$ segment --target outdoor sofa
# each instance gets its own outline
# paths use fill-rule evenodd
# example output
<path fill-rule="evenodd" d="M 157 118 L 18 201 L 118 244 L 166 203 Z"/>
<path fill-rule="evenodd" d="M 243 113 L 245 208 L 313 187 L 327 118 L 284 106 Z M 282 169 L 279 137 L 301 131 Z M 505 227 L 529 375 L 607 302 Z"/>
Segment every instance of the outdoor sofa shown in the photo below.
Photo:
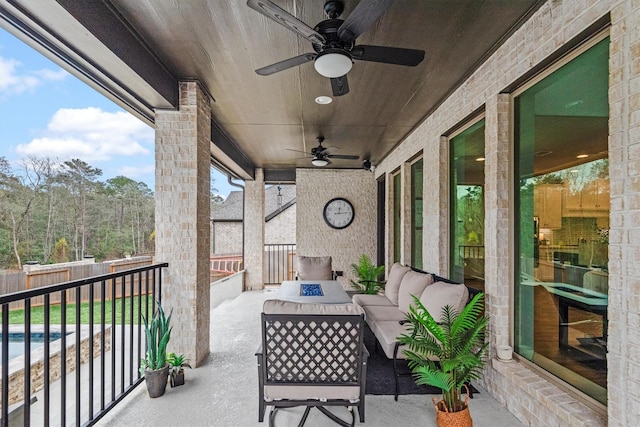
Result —
<path fill-rule="evenodd" d="M 437 321 L 444 306 L 449 305 L 461 311 L 477 291 L 464 285 L 436 275 L 396 263 L 391 266 L 385 288 L 384 294 L 371 295 L 365 294 L 354 294 L 353 303 L 364 309 L 366 322 L 377 340 L 376 345 L 382 349 L 386 357 L 393 360 L 395 381 L 395 400 L 398 400 L 400 371 L 398 367 L 398 359 L 406 359 L 396 338 L 408 332 L 405 324 L 406 314 L 413 303 L 413 295 L 417 296 L 425 307 Z"/>

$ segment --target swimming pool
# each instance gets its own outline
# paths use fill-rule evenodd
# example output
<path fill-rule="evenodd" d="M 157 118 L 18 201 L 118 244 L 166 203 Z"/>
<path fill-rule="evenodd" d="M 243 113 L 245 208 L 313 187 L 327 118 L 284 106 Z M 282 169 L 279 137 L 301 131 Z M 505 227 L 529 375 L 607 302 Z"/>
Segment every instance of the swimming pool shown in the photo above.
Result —
<path fill-rule="evenodd" d="M 8 350 L 9 354 L 8 359 L 10 360 L 24 354 L 25 332 L 9 332 L 9 343 Z M 31 336 L 30 347 L 31 351 L 44 346 L 45 336 L 44 332 L 31 332 Z M 52 332 L 49 334 L 50 342 L 60 339 L 62 334 L 58 332 Z M 2 332 L 0 332 L 0 355 L 3 351 L 1 341 L 2 337 Z M 2 363 L 2 359 L 0 357 L 0 364 Z"/>

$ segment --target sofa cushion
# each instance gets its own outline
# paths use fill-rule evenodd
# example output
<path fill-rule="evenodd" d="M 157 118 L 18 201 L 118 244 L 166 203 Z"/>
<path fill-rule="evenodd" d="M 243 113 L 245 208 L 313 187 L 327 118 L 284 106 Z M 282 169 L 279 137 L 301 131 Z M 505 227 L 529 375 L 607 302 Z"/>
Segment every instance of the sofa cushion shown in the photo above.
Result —
<path fill-rule="evenodd" d="M 394 351 L 395 344 L 397 341 L 397 337 L 403 334 L 408 334 L 408 330 L 406 325 L 402 325 L 397 321 L 381 321 L 375 323 L 375 326 L 370 326 L 375 335 L 379 343 L 387 358 L 392 359 Z M 398 359 L 406 359 L 402 351 L 403 346 L 401 346 L 397 354 Z"/>
<path fill-rule="evenodd" d="M 405 319 L 406 317 L 405 313 L 401 312 L 397 307 L 393 306 L 365 306 L 364 308 L 366 315 L 367 323 L 373 323 L 383 321 L 395 321 L 397 322 Z"/>
<path fill-rule="evenodd" d="M 359 294 L 355 294 L 352 299 L 353 303 L 363 307 L 366 306 L 393 306 L 395 307 L 387 297 L 383 295 Z"/>
<path fill-rule="evenodd" d="M 320 257 L 298 256 L 297 264 L 298 274 L 298 280 L 333 280 L 332 271 L 332 261 L 331 256 Z"/>
<path fill-rule="evenodd" d="M 458 313 L 464 309 L 469 297 L 469 292 L 467 287 L 462 284 L 451 284 L 444 282 L 438 282 L 426 287 L 420 297 L 420 301 L 436 321 L 440 321 L 443 307 L 448 305 L 455 309 Z"/>
<path fill-rule="evenodd" d="M 402 280 L 406 273 L 410 271 L 410 268 L 403 266 L 399 263 L 394 263 L 391 268 L 387 280 L 385 287 L 385 296 L 390 300 L 393 305 L 398 305 L 399 290 Z"/>
<path fill-rule="evenodd" d="M 413 302 L 413 295 L 420 297 L 425 289 L 427 287 L 433 283 L 433 279 L 432 275 L 419 273 L 412 271 L 408 271 L 403 278 L 400 287 L 398 301 L 398 309 L 405 313 L 409 311 L 409 307 Z"/>

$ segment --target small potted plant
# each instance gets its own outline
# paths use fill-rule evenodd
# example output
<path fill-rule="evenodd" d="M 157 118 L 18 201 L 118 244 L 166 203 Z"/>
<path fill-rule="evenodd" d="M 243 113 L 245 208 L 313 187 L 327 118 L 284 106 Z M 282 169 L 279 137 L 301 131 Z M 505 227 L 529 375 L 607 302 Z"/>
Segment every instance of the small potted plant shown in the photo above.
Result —
<path fill-rule="evenodd" d="M 352 273 L 357 277 L 357 282 L 351 280 L 351 283 L 358 293 L 369 294 L 378 294 L 383 290 L 386 282 L 378 279 L 384 275 L 385 265 L 376 266 L 366 254 L 362 254 L 359 259 L 358 264 L 351 264 Z"/>
<path fill-rule="evenodd" d="M 184 376 L 184 367 L 192 368 L 185 358 L 184 354 L 177 355 L 176 353 L 170 352 L 167 356 L 167 360 L 169 364 L 170 368 L 169 367 L 171 387 L 176 387 L 184 384 L 185 381 Z"/>
<path fill-rule="evenodd" d="M 414 303 L 407 314 L 408 333 L 397 338 L 399 342 L 407 345 L 408 349 L 403 351 L 414 374 L 416 383 L 435 386 L 442 389 L 442 400 L 432 399 L 436 408 L 438 426 L 473 426 L 467 402 L 468 396 L 463 401 L 461 391 L 471 380 L 480 379 L 486 359 L 488 345 L 484 335 L 488 319 L 482 315 L 484 293 L 479 293 L 470 301 L 460 313 L 448 305 L 443 307 L 440 322 L 435 320 L 418 298 L 414 296 Z"/>
<path fill-rule="evenodd" d="M 167 317 L 160 303 L 158 301 L 156 310 L 150 323 L 148 323 L 146 318 L 143 314 L 144 325 L 146 338 L 146 353 L 145 358 L 141 360 L 140 373 L 144 376 L 149 396 L 153 398 L 158 397 L 163 395 L 165 391 L 169 372 L 169 366 L 166 349 L 170 338 L 172 328 L 170 324 L 172 313 Z"/>

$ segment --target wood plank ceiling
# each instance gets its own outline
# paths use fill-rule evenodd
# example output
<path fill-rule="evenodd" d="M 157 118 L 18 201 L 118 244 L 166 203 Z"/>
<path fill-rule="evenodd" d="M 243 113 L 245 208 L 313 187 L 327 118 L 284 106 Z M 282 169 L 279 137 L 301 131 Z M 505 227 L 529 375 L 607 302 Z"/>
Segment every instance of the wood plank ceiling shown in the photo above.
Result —
<path fill-rule="evenodd" d="M 415 67 L 356 61 L 348 75 L 350 92 L 327 105 L 314 103 L 316 96 L 332 94 L 329 79 L 319 75 L 310 63 L 268 76 L 257 75 L 254 70 L 313 50 L 310 42 L 249 8 L 244 0 L 104 0 L 159 60 L 175 79 L 196 78 L 203 82 L 215 99 L 212 105 L 213 120 L 254 166 L 271 169 L 311 167 L 310 160 L 291 150 L 308 151 L 317 144 L 316 137 L 323 134 L 326 146 L 335 146 L 337 154 L 352 154 L 360 156 L 360 160 L 334 160 L 330 167 L 359 168 L 366 157 L 376 164 L 426 117 L 520 22 L 542 3 L 538 0 L 398 0 L 370 27 L 357 39 L 357 43 L 425 50 L 424 62 Z M 276 4 L 312 27 L 326 18 L 323 11 L 324 0 L 272 0 Z M 154 108 L 157 101 L 145 95 L 145 86 L 124 82 L 128 89 Z M 345 11 L 340 18 L 345 19 L 357 4 L 358 0 L 345 0 Z M 67 40 L 79 49 L 91 49 L 90 45 L 81 43 L 82 34 L 78 32 L 76 40 Z M 53 27 L 66 24 L 54 21 L 47 24 Z M 59 0 L 59 4 L 70 4 L 69 0 Z M 128 54 L 124 51 L 115 54 L 121 56 Z"/>

